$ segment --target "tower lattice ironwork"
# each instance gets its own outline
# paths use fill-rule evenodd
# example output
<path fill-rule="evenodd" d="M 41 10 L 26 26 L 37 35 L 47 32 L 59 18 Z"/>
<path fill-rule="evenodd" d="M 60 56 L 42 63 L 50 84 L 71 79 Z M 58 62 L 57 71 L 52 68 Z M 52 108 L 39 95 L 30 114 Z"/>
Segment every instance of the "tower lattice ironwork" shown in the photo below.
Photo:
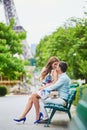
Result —
<path fill-rule="evenodd" d="M 1 0 L 2 4 L 3 3 L 5 14 L 6 21 L 7 25 L 10 23 L 10 19 L 13 18 L 14 20 L 14 25 L 13 30 L 15 30 L 17 32 L 21 32 L 26 31 L 24 29 L 20 24 L 19 19 L 17 15 L 16 8 L 13 0 Z M 23 53 L 22 58 L 27 59 L 31 58 L 32 56 L 30 48 L 26 40 L 23 40 L 22 45 L 23 43 Z"/>

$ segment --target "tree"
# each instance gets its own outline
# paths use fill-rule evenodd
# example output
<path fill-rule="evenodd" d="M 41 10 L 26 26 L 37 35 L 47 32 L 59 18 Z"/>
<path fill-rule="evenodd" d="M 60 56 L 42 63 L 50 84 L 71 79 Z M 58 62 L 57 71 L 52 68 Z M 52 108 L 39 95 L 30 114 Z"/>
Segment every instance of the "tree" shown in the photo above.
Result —
<path fill-rule="evenodd" d="M 67 61 L 69 65 L 68 73 L 72 79 L 73 78 L 78 79 L 78 78 L 85 79 L 86 82 L 87 80 L 87 74 L 86 67 L 85 67 L 87 64 L 87 31 L 87 19 L 85 18 L 81 19 L 77 18 L 72 18 L 68 20 L 67 20 L 65 24 L 61 27 L 60 27 L 54 32 L 51 35 L 47 36 L 46 36 L 42 39 L 41 40 L 36 49 L 36 57 L 38 66 L 42 67 L 43 66 L 44 66 L 47 60 L 50 56 L 56 56 L 61 60 Z"/>
<path fill-rule="evenodd" d="M 22 55 L 22 52 L 23 48 L 22 50 L 23 45 L 21 43 L 22 40 L 26 38 L 26 36 L 25 32 L 19 33 L 17 33 L 13 30 L 12 30 L 14 22 L 13 21 L 12 19 L 9 26 L 8 24 L 8 26 L 3 23 L 0 23 L 0 75 L 6 78 L 13 80 L 18 79 L 19 76 L 25 73 L 24 66 L 24 61 L 18 57 L 21 53 Z"/>

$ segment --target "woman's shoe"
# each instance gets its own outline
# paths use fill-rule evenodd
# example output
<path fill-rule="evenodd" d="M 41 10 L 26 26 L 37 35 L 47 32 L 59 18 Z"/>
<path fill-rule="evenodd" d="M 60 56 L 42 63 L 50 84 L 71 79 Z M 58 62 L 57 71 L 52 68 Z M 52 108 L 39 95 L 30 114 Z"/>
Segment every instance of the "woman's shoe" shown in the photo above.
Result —
<path fill-rule="evenodd" d="M 38 119 L 33 123 L 36 124 L 40 123 L 40 121 L 43 116 L 43 115 L 40 111 L 39 119 Z"/>
<path fill-rule="evenodd" d="M 41 119 L 39 119 L 35 121 L 34 124 L 39 124 L 40 120 Z"/>
<path fill-rule="evenodd" d="M 43 117 L 43 115 L 40 111 L 39 120 Z"/>
<path fill-rule="evenodd" d="M 26 117 L 19 119 L 14 119 L 14 121 L 19 122 L 23 121 L 23 124 L 26 120 Z"/>

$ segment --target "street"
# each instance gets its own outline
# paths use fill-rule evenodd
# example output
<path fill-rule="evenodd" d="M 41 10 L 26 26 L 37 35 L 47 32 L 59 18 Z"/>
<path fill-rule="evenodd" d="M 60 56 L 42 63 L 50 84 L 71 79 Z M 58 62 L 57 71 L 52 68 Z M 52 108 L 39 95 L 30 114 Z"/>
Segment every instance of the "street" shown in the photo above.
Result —
<path fill-rule="evenodd" d="M 50 123 L 50 127 L 44 127 L 44 124 L 37 124 L 37 125 L 33 123 L 35 120 L 35 113 L 34 106 L 31 110 L 30 113 L 28 113 L 26 122 L 23 125 L 22 121 L 21 123 L 17 123 L 12 119 L 17 118 L 20 116 L 24 109 L 26 103 L 29 97 L 29 95 L 11 95 L 9 96 L 0 97 L 0 130 L 34 130 L 39 129 L 46 130 L 44 129 L 51 130 L 69 130 L 68 128 L 68 124 L 69 120 L 67 115 L 63 113 L 63 114 L 60 112 L 56 114 L 55 115 L 53 119 L 51 125 Z"/>

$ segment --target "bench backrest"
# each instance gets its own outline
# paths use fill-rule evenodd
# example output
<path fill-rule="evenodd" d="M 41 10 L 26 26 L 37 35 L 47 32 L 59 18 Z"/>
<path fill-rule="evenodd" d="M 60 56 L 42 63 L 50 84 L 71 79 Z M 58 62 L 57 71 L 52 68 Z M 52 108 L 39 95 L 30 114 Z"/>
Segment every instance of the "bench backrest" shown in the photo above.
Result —
<path fill-rule="evenodd" d="M 71 90 L 69 95 L 68 100 L 67 108 L 70 109 L 72 103 L 75 98 L 76 92 L 76 90 Z"/>

